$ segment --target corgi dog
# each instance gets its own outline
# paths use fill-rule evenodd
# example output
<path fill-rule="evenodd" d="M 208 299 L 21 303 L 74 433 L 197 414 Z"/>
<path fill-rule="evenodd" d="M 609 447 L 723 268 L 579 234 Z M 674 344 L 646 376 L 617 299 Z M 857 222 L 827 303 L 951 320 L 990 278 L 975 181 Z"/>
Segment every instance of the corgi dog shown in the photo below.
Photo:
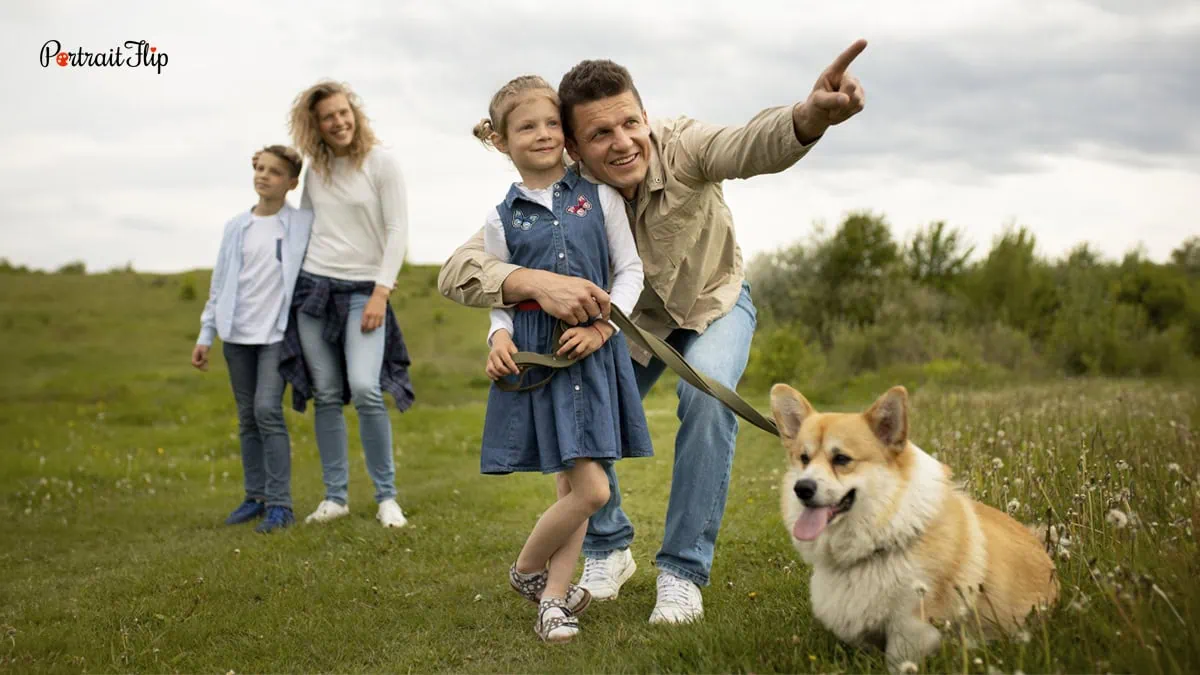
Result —
<path fill-rule="evenodd" d="M 962 622 L 974 634 L 982 627 L 984 639 L 1016 630 L 1034 608 L 1046 608 L 1058 598 L 1054 564 L 1032 530 L 993 507 L 973 501 L 952 482 L 950 469 L 909 441 L 909 402 L 905 387 L 893 387 L 863 413 L 819 413 L 796 389 L 777 383 L 771 390 L 771 407 L 789 461 L 781 491 L 781 514 L 798 554 L 813 568 L 810 585 L 812 612 L 825 627 L 849 644 L 882 646 L 891 670 L 912 668 L 906 662 L 918 664 L 941 644 L 939 626 Z"/>

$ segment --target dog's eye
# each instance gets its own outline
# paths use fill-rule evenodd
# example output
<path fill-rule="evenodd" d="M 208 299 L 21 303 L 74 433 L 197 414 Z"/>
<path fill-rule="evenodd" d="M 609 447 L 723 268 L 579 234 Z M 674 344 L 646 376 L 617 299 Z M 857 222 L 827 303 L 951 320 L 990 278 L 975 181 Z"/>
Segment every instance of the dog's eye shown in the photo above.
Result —
<path fill-rule="evenodd" d="M 849 464 L 852 460 L 850 457 L 844 454 L 839 453 L 834 455 L 832 462 L 834 466 L 844 466 Z"/>
<path fill-rule="evenodd" d="M 810 459 L 809 455 L 805 453 L 800 456 L 800 460 L 802 464 L 802 465 L 806 466 L 810 463 Z"/>

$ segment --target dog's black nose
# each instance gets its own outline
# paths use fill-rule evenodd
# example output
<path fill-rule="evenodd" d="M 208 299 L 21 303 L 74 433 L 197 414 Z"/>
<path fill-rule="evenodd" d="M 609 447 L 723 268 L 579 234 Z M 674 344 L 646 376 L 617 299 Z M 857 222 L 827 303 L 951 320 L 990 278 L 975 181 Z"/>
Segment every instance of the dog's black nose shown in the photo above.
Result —
<path fill-rule="evenodd" d="M 817 485 L 815 481 L 811 479 L 803 479 L 797 481 L 794 485 L 794 492 L 801 501 L 806 503 L 812 499 L 816 493 L 817 489 Z"/>

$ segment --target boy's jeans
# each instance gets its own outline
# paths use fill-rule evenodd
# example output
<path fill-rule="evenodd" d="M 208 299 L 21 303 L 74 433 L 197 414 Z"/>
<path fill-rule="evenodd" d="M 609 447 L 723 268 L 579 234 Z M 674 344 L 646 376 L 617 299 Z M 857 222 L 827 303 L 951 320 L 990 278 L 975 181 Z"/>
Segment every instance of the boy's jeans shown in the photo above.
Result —
<path fill-rule="evenodd" d="M 268 506 L 282 506 L 291 508 L 290 482 L 291 472 L 290 440 L 284 418 L 282 403 L 284 382 L 279 372 L 279 364 L 282 342 L 263 345 L 251 345 L 223 343 L 223 350 L 237 407 L 246 499 L 264 500 Z"/>
<path fill-rule="evenodd" d="M 680 380 L 677 389 L 679 401 L 677 412 L 681 425 L 676 437 L 673 474 L 662 545 L 656 557 L 656 566 L 702 586 L 708 585 L 715 545 L 725 506 L 738 427 L 738 417 L 720 402 Z M 739 299 L 731 311 L 715 321 L 701 334 L 677 328 L 666 340 L 700 371 L 734 389 L 746 366 L 756 323 L 756 310 L 750 296 L 749 285 L 744 283 Z M 611 464 L 606 469 L 610 483 L 611 497 L 609 502 L 590 518 L 583 551 L 588 557 L 603 557 L 613 550 L 627 548 L 635 535 L 633 525 L 621 508 L 621 497 L 616 474 Z M 634 362 L 640 393 L 644 398 L 666 367 L 662 361 L 654 358 L 646 368 Z"/>
<path fill-rule="evenodd" d="M 376 488 L 375 498 L 378 503 L 396 497 L 391 427 L 380 383 L 380 377 L 385 347 L 386 329 L 383 325 L 369 333 L 362 333 L 361 322 L 363 311 L 369 298 L 368 294 L 353 294 L 347 319 L 344 351 L 352 402 L 359 416 L 359 429 L 368 473 Z M 322 336 L 323 320 L 298 311 L 297 327 L 305 359 L 312 377 L 315 407 L 314 428 L 321 461 L 327 500 L 346 505 L 348 498 L 348 440 L 341 395 L 342 375 L 340 359 L 334 348 Z"/>

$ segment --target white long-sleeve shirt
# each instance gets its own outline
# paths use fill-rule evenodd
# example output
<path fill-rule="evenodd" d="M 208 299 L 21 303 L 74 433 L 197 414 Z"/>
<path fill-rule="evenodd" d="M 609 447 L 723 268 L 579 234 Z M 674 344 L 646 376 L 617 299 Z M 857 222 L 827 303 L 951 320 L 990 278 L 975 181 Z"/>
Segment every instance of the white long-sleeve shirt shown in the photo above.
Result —
<path fill-rule="evenodd" d="M 598 190 L 602 209 L 604 214 L 612 278 L 612 287 L 609 292 L 611 302 L 629 316 L 642 291 L 644 278 L 643 267 L 628 220 L 623 199 L 617 191 L 608 185 L 600 184 Z M 504 229 L 497 210 L 493 208 L 486 218 L 484 230 L 484 247 L 486 252 L 505 262 L 511 260 Z M 513 331 L 513 310 L 509 308 L 495 308 L 490 311 L 491 324 L 487 338 L 490 345 L 492 335 L 498 330 L 505 329 L 511 335 Z M 519 183 L 517 188 L 529 199 L 552 211 L 553 204 L 552 186 L 544 189 L 530 189 Z"/>
<path fill-rule="evenodd" d="M 310 165 L 306 171 L 301 203 L 302 208 L 313 208 L 315 215 L 311 237 L 302 269 L 311 273 L 351 281 L 371 281 L 392 289 L 404 260 L 408 235 L 406 187 L 398 162 L 390 152 L 376 146 L 366 156 L 361 170 L 357 170 L 348 157 L 335 157 L 330 179 L 315 172 Z"/>

